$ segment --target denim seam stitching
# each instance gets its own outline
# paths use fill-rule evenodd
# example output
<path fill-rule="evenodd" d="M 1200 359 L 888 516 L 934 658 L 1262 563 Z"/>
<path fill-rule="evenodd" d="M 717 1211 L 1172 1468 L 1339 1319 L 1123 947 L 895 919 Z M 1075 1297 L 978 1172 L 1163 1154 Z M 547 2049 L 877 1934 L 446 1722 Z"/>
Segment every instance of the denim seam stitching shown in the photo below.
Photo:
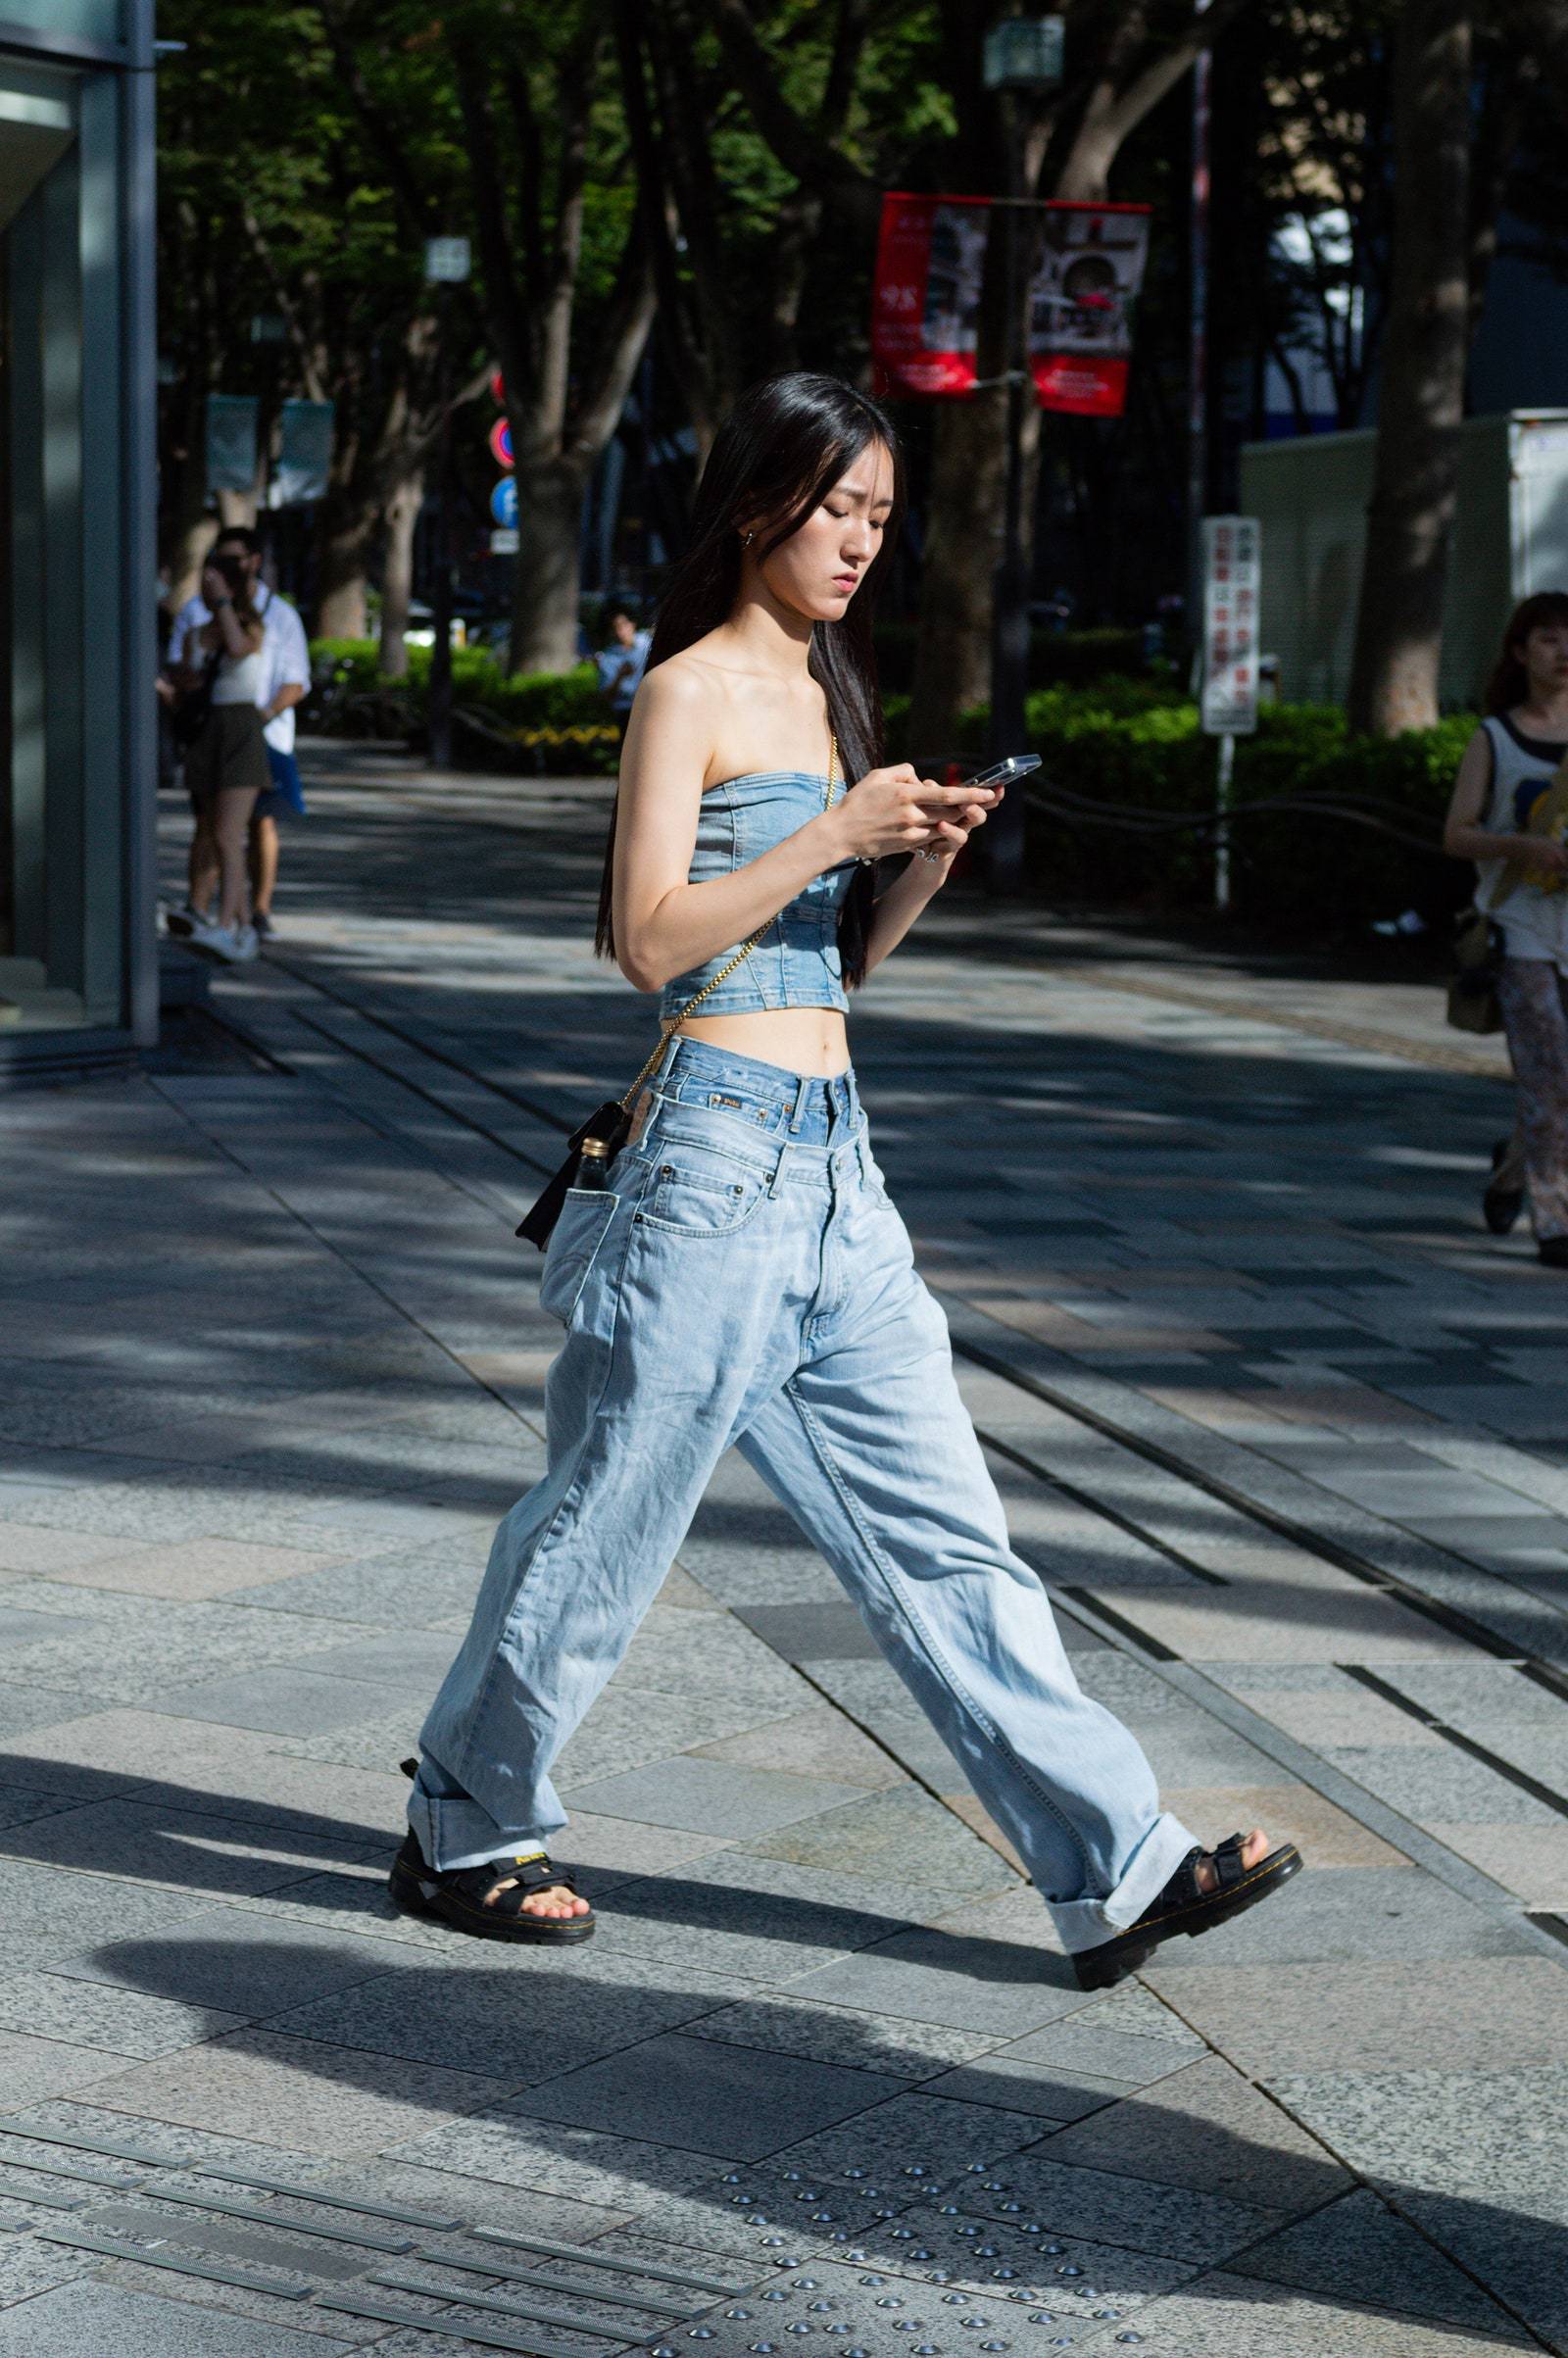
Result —
<path fill-rule="evenodd" d="M 582 1461 L 552 1518 L 538 1537 L 531 1556 L 514 1594 L 486 1678 L 479 1691 L 458 1742 L 466 1763 L 475 1728 L 481 1724 L 501 1675 L 506 1632 L 511 1628 L 534 1573 L 568 1510 L 578 1501 L 583 1484 Z M 597 1424 L 615 1370 L 621 1324 L 618 1313 L 624 1266 L 635 1230 L 635 1219 L 628 1219 L 618 1266 L 612 1282 L 614 1312 L 606 1345 L 603 1376 L 586 1421 L 590 1431 Z M 436 1845 L 440 1849 L 440 1816 L 443 1800 L 431 1803 Z M 463 1771 L 454 1764 L 447 1772 L 463 1780 Z M 473 1798 L 465 1782 L 466 1797 Z"/>
<path fill-rule="evenodd" d="M 963 1687 L 909 1600 L 903 1594 L 897 1569 L 884 1556 L 861 1519 L 855 1498 L 839 1472 L 824 1433 L 792 1380 L 783 1387 L 807 1432 L 808 1440 L 841 1501 L 846 1514 L 898 1611 L 918 1636 L 923 1650 L 961 1708 L 989 1744 L 1012 1766 L 1020 1781 L 1066 1835 L 1086 1876 L 1091 1868 L 1088 1852 L 1078 1832 L 1050 1793 L 1044 1791 Z"/>

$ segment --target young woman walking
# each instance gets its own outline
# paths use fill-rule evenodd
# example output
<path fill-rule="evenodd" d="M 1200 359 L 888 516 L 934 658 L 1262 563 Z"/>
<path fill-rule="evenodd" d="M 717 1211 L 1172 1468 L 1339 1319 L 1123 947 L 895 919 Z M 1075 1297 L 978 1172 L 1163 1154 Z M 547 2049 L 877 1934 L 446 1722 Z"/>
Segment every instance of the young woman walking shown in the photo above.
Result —
<path fill-rule="evenodd" d="M 471 1628 L 428 1717 L 393 1895 L 483 1937 L 568 1943 L 592 1933 L 594 1917 L 544 1846 L 564 1825 L 551 1764 L 618 1663 L 683 1539 L 718 1457 L 732 1442 L 761 1474 L 845 1583 L 876 1639 L 1029 1866 L 1085 1988 L 1109 1986 L 1174 1933 L 1198 1933 L 1270 1893 L 1301 1863 L 1254 1830 L 1206 1853 L 1159 1804 L 1150 1766 L 1126 1729 L 1079 1691 L 1039 1579 L 1010 1549 L 1001 1505 L 954 1380 L 948 1335 L 873 1160 L 846 1043 L 846 993 L 898 946 L 997 797 L 880 764 L 880 711 L 870 646 L 871 606 L 903 503 L 897 441 L 881 410 L 834 378 L 790 373 L 749 391 L 718 435 L 699 489 L 692 546 L 668 589 L 628 736 L 607 863 L 599 939 L 638 989 L 660 992 L 669 1037 L 605 1186 L 573 1189 L 549 1246 L 540 1300 L 567 1329 L 546 1387 L 550 1471 L 500 1525 Z M 876 862 L 914 854 L 880 894 Z"/>
<path fill-rule="evenodd" d="M 1518 1090 L 1519 1119 L 1514 1141 L 1494 1154 L 1494 1171 L 1484 1202 L 1489 1226 L 1500 1232 L 1511 1225 L 1521 1182 L 1528 1193 L 1539 1255 L 1548 1266 L 1568 1268 L 1568 856 L 1562 837 L 1568 822 L 1568 781 L 1556 777 L 1568 752 L 1568 594 L 1545 591 L 1525 600 L 1510 617 L 1486 698 L 1487 715 L 1462 757 L 1444 833 L 1446 852 L 1477 863 L 1477 907 L 1495 918 L 1505 942 L 1497 991 Z"/>

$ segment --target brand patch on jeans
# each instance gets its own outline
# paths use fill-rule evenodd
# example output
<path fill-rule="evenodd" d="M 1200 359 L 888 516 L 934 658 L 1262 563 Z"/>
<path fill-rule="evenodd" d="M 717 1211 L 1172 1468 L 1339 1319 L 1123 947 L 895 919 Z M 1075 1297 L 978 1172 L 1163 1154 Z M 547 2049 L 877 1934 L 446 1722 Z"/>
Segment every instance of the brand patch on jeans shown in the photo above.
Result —
<path fill-rule="evenodd" d="M 768 1117 L 765 1109 L 748 1105 L 738 1098 L 719 1092 L 710 1092 L 707 1101 L 710 1108 L 726 1109 L 751 1118 L 760 1125 L 765 1125 Z"/>

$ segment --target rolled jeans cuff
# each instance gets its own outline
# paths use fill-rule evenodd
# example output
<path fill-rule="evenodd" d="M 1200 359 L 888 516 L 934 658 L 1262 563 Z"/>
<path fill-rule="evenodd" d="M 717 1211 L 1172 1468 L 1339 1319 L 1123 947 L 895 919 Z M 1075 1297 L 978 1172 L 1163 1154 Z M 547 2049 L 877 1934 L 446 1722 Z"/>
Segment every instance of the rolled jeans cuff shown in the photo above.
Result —
<path fill-rule="evenodd" d="M 1191 1850 L 1199 1845 L 1196 1837 L 1172 1814 L 1161 1811 L 1140 1842 L 1116 1888 L 1104 1897 L 1047 1903 L 1064 1949 L 1070 1954 L 1092 1948 L 1130 1927 L 1155 1899 Z"/>
<path fill-rule="evenodd" d="M 446 1873 L 512 1859 L 519 1852 L 548 1850 L 550 1837 L 543 1832 L 502 1831 L 481 1804 L 466 1796 L 435 1796 L 423 1789 L 422 1777 L 414 1786 L 408 1804 L 408 1822 L 426 1863 Z"/>

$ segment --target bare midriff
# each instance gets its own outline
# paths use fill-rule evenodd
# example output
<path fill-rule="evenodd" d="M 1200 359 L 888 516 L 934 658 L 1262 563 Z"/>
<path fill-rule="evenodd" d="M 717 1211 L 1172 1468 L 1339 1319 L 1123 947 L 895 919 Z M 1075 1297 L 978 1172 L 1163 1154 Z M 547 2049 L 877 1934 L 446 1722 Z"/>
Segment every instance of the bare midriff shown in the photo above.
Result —
<path fill-rule="evenodd" d="M 844 1013 L 836 1008 L 798 1007 L 693 1017 L 677 1026 L 679 1035 L 814 1078 L 828 1078 L 844 1073 L 851 1063 Z"/>

